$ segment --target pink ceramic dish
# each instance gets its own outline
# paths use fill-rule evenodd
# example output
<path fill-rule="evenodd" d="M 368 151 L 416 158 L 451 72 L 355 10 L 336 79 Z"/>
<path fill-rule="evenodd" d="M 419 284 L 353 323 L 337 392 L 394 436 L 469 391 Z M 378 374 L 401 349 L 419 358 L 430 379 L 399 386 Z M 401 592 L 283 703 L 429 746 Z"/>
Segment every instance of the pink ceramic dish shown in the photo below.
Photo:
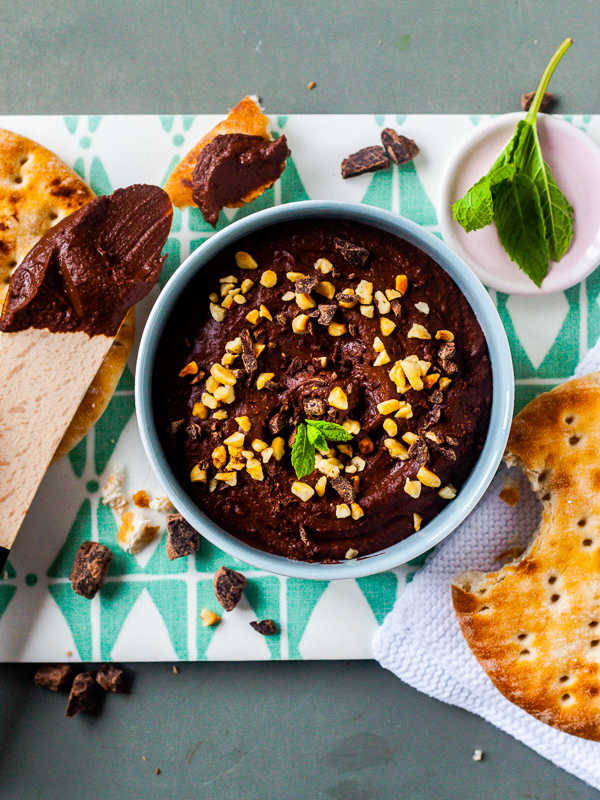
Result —
<path fill-rule="evenodd" d="M 457 254 L 463 258 L 485 284 L 495 289 L 509 293 L 528 295 L 544 294 L 563 290 L 581 281 L 600 264 L 600 150 L 593 140 L 577 127 L 558 118 L 545 114 L 538 115 L 538 129 L 544 158 L 550 167 L 557 183 L 575 210 L 574 235 L 570 248 L 559 263 L 550 262 L 548 275 L 539 289 L 509 258 L 501 246 L 494 224 L 467 234 L 452 218 L 451 205 L 487 172 L 512 135 L 518 121 L 523 118 L 524 113 L 513 113 L 498 117 L 477 131 L 451 159 L 443 178 L 440 196 L 439 217 L 444 240 Z"/>

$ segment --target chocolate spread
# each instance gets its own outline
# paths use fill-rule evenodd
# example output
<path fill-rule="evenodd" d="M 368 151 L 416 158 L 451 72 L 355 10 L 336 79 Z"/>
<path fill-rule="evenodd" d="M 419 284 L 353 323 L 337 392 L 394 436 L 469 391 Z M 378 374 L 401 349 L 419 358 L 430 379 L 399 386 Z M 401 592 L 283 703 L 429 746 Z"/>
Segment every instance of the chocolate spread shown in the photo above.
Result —
<path fill-rule="evenodd" d="M 90 335 L 115 335 L 128 309 L 145 296 L 157 282 L 164 259 L 161 253 L 171 227 L 172 207 L 167 194 L 159 187 L 148 185 L 134 185 L 115 191 L 112 195 L 97 197 L 50 229 L 31 250 L 13 274 L 0 321 L 0 331 L 17 331 L 31 327 L 48 329 L 54 332 L 84 331 Z"/>
<path fill-rule="evenodd" d="M 215 228 L 221 208 L 237 204 L 257 189 L 271 185 L 284 171 L 286 159 L 290 154 L 285 135 L 273 141 L 266 140 L 261 137 L 242 134 L 228 134 L 215 136 L 199 153 L 193 173 L 193 198 L 208 223 Z"/>
<path fill-rule="evenodd" d="M 473 312 L 456 284 L 430 257 L 404 240 L 370 227 L 338 221 L 311 220 L 274 226 L 243 240 L 214 259 L 190 287 L 172 315 L 158 354 L 154 386 L 157 421 L 168 459 L 196 504 L 222 527 L 256 547 L 297 559 L 323 561 L 373 553 L 410 535 L 445 508 L 470 474 L 483 446 L 489 422 L 492 380 L 486 341 Z M 296 479 L 290 458 L 290 446 L 299 422 L 316 418 L 361 428 L 340 452 L 333 443 L 341 467 L 339 476 L 329 477 L 322 497 L 316 491 L 305 501 L 291 491 Z M 423 372 L 423 387 L 398 390 L 389 375 L 396 362 L 410 356 Z M 224 363 L 236 379 L 232 391 L 211 381 L 211 366 Z M 280 436 L 286 448 L 280 461 L 272 454 L 265 462 L 261 448 L 272 445 Z M 410 405 L 410 414 L 399 416 L 380 405 L 391 399 Z M 336 386 L 347 396 L 347 411 L 331 406 L 331 391 Z M 236 266 L 236 250 L 250 254 L 258 267 L 243 270 Z M 229 448 L 223 441 L 242 430 L 244 437 L 243 449 Z M 318 469 L 301 480 L 314 490 L 322 474 Z M 339 518 L 339 508 L 356 506 L 364 513 Z M 305 313 L 305 333 L 296 333 L 291 322 Z M 360 281 L 373 283 L 373 301 L 368 302 Z M 256 456 L 261 471 L 239 466 Z M 215 450 L 223 445 L 225 459 L 215 467 Z M 379 358 L 382 344 L 389 361 Z M 232 292 L 244 299 L 228 302 Z M 208 394 L 224 398 L 215 404 Z M 252 260 L 237 261 L 252 268 Z M 440 483 L 432 486 L 431 473 Z"/>

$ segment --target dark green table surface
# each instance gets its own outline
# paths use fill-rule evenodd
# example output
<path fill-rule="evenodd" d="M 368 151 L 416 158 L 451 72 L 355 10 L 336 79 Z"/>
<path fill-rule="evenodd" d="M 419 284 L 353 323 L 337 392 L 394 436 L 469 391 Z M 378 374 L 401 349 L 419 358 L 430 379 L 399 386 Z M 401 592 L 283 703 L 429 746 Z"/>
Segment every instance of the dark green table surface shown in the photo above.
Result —
<path fill-rule="evenodd" d="M 246 92 L 258 92 L 270 112 L 505 112 L 517 109 L 520 92 L 532 88 L 553 48 L 568 34 L 576 38 L 553 83 L 561 112 L 600 112 L 598 49 L 600 6 L 596 0 L 451 0 L 377 0 L 248 2 L 181 0 L 70 2 L 63 0 L 2 3 L 0 30 L 0 113 L 223 112 Z M 139 798 L 329 799 L 475 800 L 479 798 L 574 800 L 600 798 L 597 793 L 475 717 L 420 695 L 371 662 L 183 665 L 179 675 L 172 674 L 170 665 L 132 665 L 137 677 L 130 697 L 110 697 L 100 718 L 64 719 L 62 699 L 32 686 L 30 666 L 0 666 L 0 798 L 105 800 Z M 473 748 L 485 750 L 484 762 L 471 761 Z M 305 88 L 311 79 L 318 83 L 312 92 Z"/>

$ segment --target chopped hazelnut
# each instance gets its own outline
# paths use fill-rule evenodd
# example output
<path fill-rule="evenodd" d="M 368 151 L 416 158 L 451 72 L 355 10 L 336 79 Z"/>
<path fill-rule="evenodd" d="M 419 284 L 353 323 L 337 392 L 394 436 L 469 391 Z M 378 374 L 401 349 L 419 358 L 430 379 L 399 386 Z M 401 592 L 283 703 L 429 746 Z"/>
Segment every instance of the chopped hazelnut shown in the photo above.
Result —
<path fill-rule="evenodd" d="M 241 353 L 242 350 L 241 339 L 239 336 L 227 342 L 225 346 L 225 350 L 230 353 L 237 354 Z"/>
<path fill-rule="evenodd" d="M 205 388 L 208 393 L 213 394 L 216 388 L 220 385 L 218 381 L 210 374 L 205 383 Z"/>
<path fill-rule="evenodd" d="M 342 503 L 336 505 L 335 509 L 337 518 L 347 518 L 351 516 L 351 510 L 347 503 Z"/>
<path fill-rule="evenodd" d="M 224 298 L 222 303 L 221 306 L 221 310 L 225 309 L 226 310 L 232 309 L 231 308 L 233 304 L 234 300 L 234 299 L 233 295 L 229 295 Z"/>
<path fill-rule="evenodd" d="M 223 420 L 228 418 L 228 414 L 226 410 L 222 409 L 218 409 L 213 412 L 212 418 L 218 420 Z"/>
<path fill-rule="evenodd" d="M 319 497 L 323 497 L 325 493 L 327 484 L 327 478 L 324 474 L 316 481 L 314 489 L 316 493 Z"/>
<path fill-rule="evenodd" d="M 378 336 L 376 336 L 373 341 L 373 348 L 376 353 L 379 353 L 385 350 L 385 346 L 382 341 Z"/>
<path fill-rule="evenodd" d="M 315 492 L 315 490 L 308 484 L 301 481 L 293 481 L 291 488 L 292 493 L 298 497 L 303 503 L 311 499 Z"/>
<path fill-rule="evenodd" d="M 235 374 L 229 369 L 217 363 L 216 363 L 211 366 L 210 373 L 213 378 L 223 385 L 234 386 L 237 381 Z"/>
<path fill-rule="evenodd" d="M 345 289 L 337 296 L 338 304 L 341 308 L 347 309 L 351 309 L 355 307 L 358 301 L 357 297 L 354 293 L 352 289 Z"/>
<path fill-rule="evenodd" d="M 291 323 L 293 332 L 297 334 L 302 334 L 306 333 L 309 321 L 309 317 L 305 314 L 299 314 L 293 318 Z"/>
<path fill-rule="evenodd" d="M 364 459 L 359 456 L 353 456 L 351 461 L 352 465 L 356 467 L 356 472 L 361 472 L 366 468 L 366 463 Z"/>
<path fill-rule="evenodd" d="M 402 365 L 402 361 L 396 361 L 388 373 L 390 379 L 395 385 L 398 392 L 404 392 L 408 387 L 405 374 Z"/>
<path fill-rule="evenodd" d="M 259 316 L 266 319 L 273 322 L 273 318 L 270 312 L 267 307 L 263 304 L 261 304 L 259 308 Z"/>
<path fill-rule="evenodd" d="M 217 293 L 212 291 L 209 295 L 209 299 L 212 303 L 217 304 L 218 304 L 219 297 Z"/>
<path fill-rule="evenodd" d="M 389 454 L 393 458 L 397 458 L 401 460 L 405 460 L 408 459 L 408 450 L 397 440 L 393 438 L 387 438 L 384 440 L 384 444 Z"/>
<path fill-rule="evenodd" d="M 264 389 L 265 385 L 275 377 L 274 373 L 270 372 L 266 372 L 264 373 L 260 373 L 256 381 L 256 389 L 260 390 Z"/>
<path fill-rule="evenodd" d="M 260 439 L 257 438 L 252 441 L 251 445 L 253 450 L 257 452 L 260 452 L 264 450 L 268 447 L 267 443 Z"/>
<path fill-rule="evenodd" d="M 398 410 L 400 406 L 400 401 L 394 398 L 392 398 L 381 402 L 377 405 L 377 409 L 380 414 L 385 415 L 391 414 Z"/>
<path fill-rule="evenodd" d="M 262 343 L 255 343 L 254 348 L 254 352 L 257 359 L 265 349 L 266 345 Z"/>
<path fill-rule="evenodd" d="M 336 337 L 344 335 L 346 332 L 346 328 L 345 324 L 333 322 L 328 325 L 327 331 L 329 335 Z"/>
<path fill-rule="evenodd" d="M 352 446 L 348 444 L 343 443 L 337 445 L 337 450 L 343 454 L 349 457 L 353 457 L 353 451 Z"/>
<path fill-rule="evenodd" d="M 413 524 L 415 532 L 419 531 L 421 527 L 422 522 L 422 518 L 420 514 L 417 513 L 413 513 Z"/>
<path fill-rule="evenodd" d="M 287 278 L 290 282 L 294 283 L 302 279 L 307 277 L 305 273 L 300 272 L 296 271 L 290 271 L 285 274 Z"/>
<path fill-rule="evenodd" d="M 440 373 L 431 373 L 423 377 L 423 381 L 425 388 L 429 389 L 433 387 L 440 377 Z"/>
<path fill-rule="evenodd" d="M 220 469 L 226 464 L 227 458 L 227 453 L 225 447 L 222 445 L 218 445 L 213 451 L 211 455 L 211 459 L 213 464 L 216 469 Z"/>
<path fill-rule="evenodd" d="M 371 454 L 374 450 L 374 444 L 369 436 L 364 436 L 359 439 L 358 443 L 358 447 L 359 451 L 362 455 L 367 455 Z"/>
<path fill-rule="evenodd" d="M 405 432 L 402 437 L 403 441 L 404 441 L 410 445 L 411 444 L 419 439 L 419 436 L 413 432 Z"/>
<path fill-rule="evenodd" d="M 342 426 L 345 430 L 353 435 L 359 434 L 361 428 L 360 427 L 360 423 L 355 420 L 347 419 L 342 422 Z"/>
<path fill-rule="evenodd" d="M 196 361 L 192 360 L 181 369 L 179 373 L 179 377 L 185 377 L 189 375 L 196 375 L 198 372 L 198 365 Z"/>
<path fill-rule="evenodd" d="M 408 287 L 408 280 L 406 274 L 400 274 L 395 276 L 395 289 L 403 295 L 404 295 Z"/>
<path fill-rule="evenodd" d="M 273 454 L 276 460 L 280 462 L 283 457 L 285 450 L 285 441 L 282 436 L 277 436 L 272 440 L 271 446 L 273 450 Z"/>
<path fill-rule="evenodd" d="M 263 450 L 260 453 L 262 461 L 264 464 L 268 463 L 273 455 L 273 449 L 272 447 L 268 447 Z"/>
<path fill-rule="evenodd" d="M 374 316 L 374 306 L 372 305 L 361 305 L 360 308 L 360 314 L 367 318 L 373 318 Z"/>
<path fill-rule="evenodd" d="M 430 311 L 430 307 L 429 307 L 428 303 L 427 303 L 423 301 L 420 301 L 414 304 L 414 305 L 417 310 L 421 313 L 428 315 Z"/>
<path fill-rule="evenodd" d="M 247 300 L 245 296 L 241 294 L 236 294 L 232 296 L 235 303 L 240 305 L 244 304 L 248 301 Z"/>
<path fill-rule="evenodd" d="M 235 254 L 235 258 L 236 264 L 240 269 L 247 270 L 252 270 L 257 269 L 258 266 L 257 263 L 252 256 L 248 253 L 244 251 L 237 251 Z"/>
<path fill-rule="evenodd" d="M 214 397 L 219 401 L 224 403 L 229 404 L 235 401 L 235 394 L 234 390 L 232 386 L 219 385 L 214 392 Z"/>
<path fill-rule="evenodd" d="M 450 378 L 446 377 L 442 377 L 439 381 L 439 387 L 441 390 L 445 390 L 451 383 L 452 382 Z"/>
<path fill-rule="evenodd" d="M 434 473 L 424 466 L 421 466 L 417 473 L 417 477 L 420 482 L 428 487 L 437 488 L 441 485 L 441 481 L 439 477 Z"/>
<path fill-rule="evenodd" d="M 264 479 L 264 475 L 261 462 L 257 459 L 249 459 L 246 464 L 246 470 L 248 473 L 254 480 L 261 481 Z"/>
<path fill-rule="evenodd" d="M 208 409 L 203 403 L 199 402 L 195 402 L 192 409 L 192 415 L 200 419 L 207 419 L 208 415 Z"/>
<path fill-rule="evenodd" d="M 201 468 L 199 464 L 195 464 L 190 473 L 190 480 L 193 482 L 199 482 L 206 483 L 207 478 L 207 474 L 206 470 Z"/>
<path fill-rule="evenodd" d="M 376 291 L 374 296 L 378 311 L 382 315 L 388 314 L 391 309 L 390 302 L 381 290 Z"/>
<path fill-rule="evenodd" d="M 220 306 L 215 303 L 211 302 L 209 306 L 210 313 L 214 320 L 218 322 L 222 322 L 225 317 L 225 310 Z"/>
<path fill-rule="evenodd" d="M 438 495 L 444 499 L 451 500 L 455 498 L 457 494 L 457 491 L 453 485 L 449 484 L 449 485 L 443 487 L 439 490 Z"/>
<path fill-rule="evenodd" d="M 258 309 L 254 309 L 252 310 L 246 314 L 246 320 L 252 324 L 253 325 L 255 325 L 258 321 L 259 317 L 259 313 Z"/>
<path fill-rule="evenodd" d="M 329 281 L 321 281 L 316 285 L 315 289 L 316 293 L 330 300 L 334 298 L 336 290 L 334 284 Z"/>
<path fill-rule="evenodd" d="M 238 283 L 238 279 L 236 276 L 232 275 L 227 275 L 229 276 L 223 276 L 219 278 L 219 283 L 222 284 L 236 284 Z"/>
<path fill-rule="evenodd" d="M 424 326 L 414 322 L 407 334 L 407 338 L 415 338 L 423 340 L 428 340 L 432 337 Z"/>
<path fill-rule="evenodd" d="M 218 402 L 214 396 L 207 392 L 203 392 L 201 396 L 201 402 L 207 407 L 212 410 L 215 410 L 218 406 Z"/>
<path fill-rule="evenodd" d="M 203 608 L 200 613 L 200 618 L 203 626 L 206 627 L 214 626 L 216 624 L 221 621 L 221 617 L 209 609 Z"/>
<path fill-rule="evenodd" d="M 277 283 L 277 275 L 275 271 L 271 270 L 265 270 L 262 274 L 260 281 L 261 285 L 267 288 L 273 288 Z"/>
<path fill-rule="evenodd" d="M 215 480 L 220 481 L 226 483 L 230 486 L 233 487 L 237 485 L 237 473 L 228 471 L 229 472 L 219 472 L 215 474 Z"/>
<path fill-rule="evenodd" d="M 385 294 L 388 300 L 400 299 L 403 296 L 400 292 L 395 289 L 388 288 L 390 289 L 385 289 Z"/>
<path fill-rule="evenodd" d="M 421 493 L 422 485 L 418 480 L 411 480 L 407 478 L 404 486 L 404 490 L 407 494 L 415 499 L 419 497 Z"/>
<path fill-rule="evenodd" d="M 307 310 L 315 307 L 316 303 L 310 295 L 301 293 L 296 293 L 295 295 L 296 303 L 301 310 Z"/>
<path fill-rule="evenodd" d="M 354 293 L 358 296 L 359 300 L 362 305 L 371 305 L 373 298 L 373 283 L 362 279 L 357 286 Z"/>
<path fill-rule="evenodd" d="M 397 424 L 394 420 L 390 418 L 386 418 L 383 423 L 383 427 L 388 436 L 392 437 L 396 436 L 398 432 L 398 428 Z"/>
<path fill-rule="evenodd" d="M 373 363 L 373 366 L 383 366 L 391 362 L 391 359 L 385 349 L 379 353 Z"/>
<path fill-rule="evenodd" d="M 245 438 L 245 434 L 241 431 L 236 431 L 226 438 L 223 443 L 228 446 L 241 448 L 244 444 Z"/>
<path fill-rule="evenodd" d="M 251 427 L 251 422 L 250 418 L 246 415 L 238 417 L 234 419 L 241 429 L 243 431 L 246 433 L 250 431 Z"/>
<path fill-rule="evenodd" d="M 450 342 L 454 341 L 454 335 L 450 330 L 441 329 L 436 332 L 435 337 L 436 339 L 441 341 Z"/>
<path fill-rule="evenodd" d="M 395 415 L 396 418 L 411 419 L 413 415 L 412 405 L 406 401 L 402 401 L 398 410 Z"/>
<path fill-rule="evenodd" d="M 420 392 L 423 388 L 423 383 L 420 369 L 418 363 L 408 358 L 406 358 L 400 362 L 405 375 L 413 389 Z"/>
<path fill-rule="evenodd" d="M 383 336 L 388 336 L 396 329 L 396 325 L 393 321 L 386 317 L 380 317 L 380 329 Z"/>
<path fill-rule="evenodd" d="M 346 394 L 340 386 L 335 386 L 331 391 L 328 397 L 328 404 L 333 407 L 340 410 L 348 410 L 348 399 Z"/>
<path fill-rule="evenodd" d="M 323 274 L 329 274 L 333 269 L 333 265 L 328 259 L 322 258 L 318 258 L 314 265 L 314 268 Z"/>
<path fill-rule="evenodd" d="M 221 364 L 227 367 L 232 366 L 235 361 L 237 356 L 233 353 L 226 352 L 221 359 Z"/>
<path fill-rule="evenodd" d="M 364 516 L 364 511 L 358 503 L 354 502 L 351 505 L 351 511 L 352 519 L 357 520 Z"/>
<path fill-rule="evenodd" d="M 359 551 L 353 548 L 349 548 L 346 552 L 345 555 L 345 559 L 347 560 L 351 560 L 356 559 L 359 554 Z"/>
<path fill-rule="evenodd" d="M 424 436 L 431 441 L 436 442 L 434 443 L 441 444 L 441 440 L 440 438 L 435 432 L 431 431 L 427 431 Z"/>
<path fill-rule="evenodd" d="M 247 278 L 242 281 L 242 283 L 240 287 L 242 293 L 245 294 L 250 291 L 250 290 L 254 285 L 254 281 L 248 278 Z"/>

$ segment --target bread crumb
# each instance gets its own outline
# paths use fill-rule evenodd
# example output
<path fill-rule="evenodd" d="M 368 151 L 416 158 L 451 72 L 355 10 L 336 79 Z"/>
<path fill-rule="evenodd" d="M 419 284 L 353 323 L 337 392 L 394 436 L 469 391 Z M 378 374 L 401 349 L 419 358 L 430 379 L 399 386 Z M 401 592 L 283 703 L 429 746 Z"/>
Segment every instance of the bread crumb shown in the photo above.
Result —
<path fill-rule="evenodd" d="M 126 506 L 128 502 L 126 495 L 124 493 L 124 482 L 125 476 L 123 468 L 119 465 L 115 465 L 107 478 L 102 490 L 102 499 L 104 504 L 116 511 L 122 511 Z"/>
<path fill-rule="evenodd" d="M 133 503 L 137 506 L 141 508 L 145 508 L 149 507 L 150 503 L 150 499 L 148 493 L 144 490 L 138 490 L 132 497 Z"/>
<path fill-rule="evenodd" d="M 472 760 L 475 761 L 482 761 L 484 757 L 484 752 L 480 749 L 476 749 L 473 751 Z"/>
<path fill-rule="evenodd" d="M 174 511 L 174 507 L 170 500 L 167 496 L 159 496 L 152 499 L 149 504 L 150 508 L 161 513 L 170 513 Z"/>
<path fill-rule="evenodd" d="M 307 87 L 305 87 L 309 90 L 312 90 L 316 88 L 317 85 L 315 81 L 310 81 L 307 85 Z"/>
<path fill-rule="evenodd" d="M 158 776 L 159 775 L 161 774 L 161 769 L 157 767 L 154 771 L 154 775 Z"/>
<path fill-rule="evenodd" d="M 180 671 L 178 667 L 175 665 L 173 665 L 172 668 L 172 672 L 174 675 L 178 675 Z"/>
<path fill-rule="evenodd" d="M 504 485 L 499 494 L 500 499 L 512 507 L 516 506 L 519 501 L 520 495 L 519 483 L 513 479 L 507 479 L 504 484 Z"/>
<path fill-rule="evenodd" d="M 142 512 L 134 511 L 126 511 L 121 518 L 121 525 L 117 534 L 117 541 L 123 550 L 129 553 L 134 554 L 138 553 L 154 539 L 160 530 L 160 526 L 151 525 L 149 520 Z"/>

